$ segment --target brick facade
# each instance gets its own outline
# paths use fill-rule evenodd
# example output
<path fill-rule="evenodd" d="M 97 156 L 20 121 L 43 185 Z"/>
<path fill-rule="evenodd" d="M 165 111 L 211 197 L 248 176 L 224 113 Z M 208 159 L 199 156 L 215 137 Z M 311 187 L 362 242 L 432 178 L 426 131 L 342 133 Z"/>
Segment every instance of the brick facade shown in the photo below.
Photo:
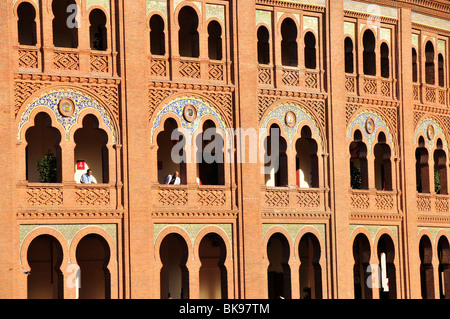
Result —
<path fill-rule="evenodd" d="M 0 3 L 0 149 L 3 155 L 0 237 L 0 298 L 84 298 L 95 297 L 118 298 L 305 298 L 450 298 L 450 210 L 449 206 L 450 76 L 450 4 L 443 0 L 359 0 L 248 1 L 232 0 L 141 0 L 8 0 Z M 224 155 L 230 143 L 234 162 L 216 166 L 171 163 L 167 158 L 170 151 L 167 136 L 176 127 L 183 130 L 186 151 L 193 159 L 203 130 L 211 125 L 222 135 Z M 263 173 L 264 163 L 248 159 L 265 148 L 260 130 L 280 127 L 280 170 Z M 49 150 L 56 156 L 55 179 L 47 183 L 35 177 L 37 160 Z M 366 286 L 366 281 L 378 276 L 366 270 L 368 265 L 380 265 L 390 291 Z M 78 160 L 89 164 L 99 181 L 95 186 L 79 184 Z M 164 185 L 164 177 L 175 169 L 181 172 L 181 185 Z M 257 132 L 257 138 L 230 135 L 228 127 Z M 81 267 L 81 289 L 76 289 L 76 267 Z M 66 29 L 65 23 L 78 21 L 78 28 Z"/>

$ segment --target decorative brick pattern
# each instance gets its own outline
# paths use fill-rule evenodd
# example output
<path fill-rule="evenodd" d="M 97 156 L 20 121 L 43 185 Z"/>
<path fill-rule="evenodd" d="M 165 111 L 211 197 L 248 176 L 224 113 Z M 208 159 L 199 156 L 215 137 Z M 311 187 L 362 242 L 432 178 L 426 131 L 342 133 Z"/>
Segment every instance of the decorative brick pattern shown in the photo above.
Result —
<path fill-rule="evenodd" d="M 19 67 L 22 68 L 37 69 L 39 64 L 39 58 L 38 54 L 39 54 L 37 50 L 30 50 L 20 49 L 18 52 L 18 57 Z"/>
<path fill-rule="evenodd" d="M 216 190 L 210 189 L 212 190 L 199 190 L 197 194 L 198 194 L 198 203 L 202 206 L 215 207 L 220 206 L 224 206 L 226 203 L 226 198 L 225 191 L 221 190 Z"/>
<path fill-rule="evenodd" d="M 273 207 L 285 207 L 289 206 L 289 192 L 287 191 L 279 191 L 271 190 L 265 192 L 265 202 L 266 206 Z"/>
<path fill-rule="evenodd" d="M 353 193 L 351 196 L 351 205 L 353 209 L 369 209 L 370 205 L 369 196 L 370 195 L 366 194 Z"/>
<path fill-rule="evenodd" d="M 224 79 L 224 64 L 222 63 L 209 63 L 208 68 L 209 79 L 217 81 L 223 81 Z"/>
<path fill-rule="evenodd" d="M 90 59 L 90 68 L 91 72 L 98 73 L 108 73 L 110 68 L 109 67 L 109 61 L 108 56 L 104 55 L 99 55 L 91 54 Z"/>
<path fill-rule="evenodd" d="M 54 187 L 31 187 L 27 189 L 27 204 L 34 206 L 58 206 L 63 204 L 63 196 L 62 189 Z"/>
<path fill-rule="evenodd" d="M 158 194 L 158 203 L 164 206 L 184 206 L 188 204 L 188 195 L 186 190 L 180 189 L 161 189 Z"/>
<path fill-rule="evenodd" d="M 392 195 L 385 195 L 377 194 L 375 198 L 375 205 L 377 209 L 382 210 L 392 210 L 394 207 L 394 196 Z"/>
<path fill-rule="evenodd" d="M 196 61 L 180 61 L 179 72 L 181 77 L 197 79 L 201 78 L 200 77 L 200 63 Z"/>
<path fill-rule="evenodd" d="M 105 206 L 110 204 L 110 190 L 107 188 L 102 188 L 92 187 L 86 188 L 77 188 L 75 192 L 76 201 L 79 205 L 86 206 Z"/>
<path fill-rule="evenodd" d="M 318 208 L 320 205 L 320 195 L 318 191 L 298 191 L 297 196 L 297 205 L 302 208 Z"/>
<path fill-rule="evenodd" d="M 55 69 L 60 70 L 67 70 L 74 71 L 79 70 L 80 66 L 79 54 L 77 53 L 65 52 L 55 52 L 53 61 Z"/>
<path fill-rule="evenodd" d="M 150 60 L 150 74 L 151 76 L 160 77 L 165 77 L 169 74 L 168 73 L 167 67 L 168 63 L 167 59 L 151 57 Z"/>

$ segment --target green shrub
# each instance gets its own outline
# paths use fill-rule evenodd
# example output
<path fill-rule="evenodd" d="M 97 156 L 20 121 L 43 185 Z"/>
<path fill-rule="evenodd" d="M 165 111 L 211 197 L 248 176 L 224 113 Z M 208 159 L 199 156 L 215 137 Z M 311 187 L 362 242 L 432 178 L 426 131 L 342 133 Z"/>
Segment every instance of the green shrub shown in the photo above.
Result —
<path fill-rule="evenodd" d="M 56 183 L 57 181 L 57 161 L 55 155 L 53 154 L 50 151 L 39 160 L 37 165 L 38 167 L 38 171 L 40 176 L 39 181 L 41 183 Z"/>

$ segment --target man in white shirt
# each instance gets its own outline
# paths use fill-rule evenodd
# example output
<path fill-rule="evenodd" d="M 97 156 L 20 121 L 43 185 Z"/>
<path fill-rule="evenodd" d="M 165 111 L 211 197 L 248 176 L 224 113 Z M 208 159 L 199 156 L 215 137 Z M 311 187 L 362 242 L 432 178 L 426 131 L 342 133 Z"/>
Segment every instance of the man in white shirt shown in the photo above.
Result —
<path fill-rule="evenodd" d="M 179 172 L 177 171 L 172 175 L 168 175 L 165 180 L 165 184 L 168 185 L 179 185 L 181 184 L 181 180 L 179 176 Z"/>
<path fill-rule="evenodd" d="M 92 174 L 92 170 L 90 169 L 89 168 L 86 174 L 82 175 L 80 183 L 81 182 L 83 184 L 95 184 L 95 180 Z"/>

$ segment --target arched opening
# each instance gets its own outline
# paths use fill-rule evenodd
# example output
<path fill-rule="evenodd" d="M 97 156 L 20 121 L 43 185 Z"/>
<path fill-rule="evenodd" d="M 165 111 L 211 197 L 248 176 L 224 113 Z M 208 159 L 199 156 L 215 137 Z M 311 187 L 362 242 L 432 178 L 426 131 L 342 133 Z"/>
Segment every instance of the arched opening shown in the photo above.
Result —
<path fill-rule="evenodd" d="M 281 45 L 282 65 L 287 66 L 298 66 L 298 55 L 297 32 L 297 27 L 294 21 L 289 18 L 285 18 L 281 26 L 281 32 L 282 38 Z"/>
<path fill-rule="evenodd" d="M 364 47 L 363 56 L 363 71 L 365 75 L 369 75 L 374 76 L 376 75 L 376 61 L 375 44 L 376 42 L 375 37 L 372 31 L 367 29 L 364 33 L 363 38 L 363 49 Z"/>
<path fill-rule="evenodd" d="M 370 263 L 370 257 L 371 253 L 369 240 L 367 238 L 364 234 L 360 234 L 356 236 L 353 245 L 353 249 L 354 265 L 353 269 L 354 283 L 354 295 L 355 299 L 372 299 L 372 290 L 367 284 L 368 279 L 371 274 Z"/>
<path fill-rule="evenodd" d="M 285 139 L 281 135 L 281 129 L 277 124 L 273 124 L 270 128 L 270 135 L 266 138 L 265 143 L 265 180 L 266 186 L 271 187 L 283 187 L 288 186 L 288 170 L 287 147 L 287 143 Z"/>
<path fill-rule="evenodd" d="M 362 135 L 360 131 L 356 130 L 354 134 L 354 141 L 350 145 L 350 168 L 351 178 L 350 180 L 352 189 L 368 189 L 368 171 L 367 152 L 367 148 L 365 144 L 362 140 Z"/>
<path fill-rule="evenodd" d="M 185 57 L 190 57 L 199 58 L 199 35 L 198 30 L 199 20 L 196 11 L 192 7 L 186 6 L 180 10 L 178 18 L 178 22 L 180 27 L 178 32 L 179 38 L 179 52 L 180 56 Z"/>
<path fill-rule="evenodd" d="M 318 158 L 317 154 L 318 148 L 317 143 L 311 136 L 311 129 L 307 126 L 303 126 L 301 133 L 301 138 L 297 140 L 296 145 L 296 169 L 297 187 L 304 188 L 319 188 L 319 175 Z"/>
<path fill-rule="evenodd" d="M 41 112 L 35 116 L 35 125 L 27 130 L 26 135 L 27 146 L 26 149 L 26 178 L 29 183 L 57 183 L 62 181 L 61 149 L 60 145 L 61 139 L 61 134 L 56 128 L 52 127 L 52 121 L 50 117 L 47 113 Z"/>
<path fill-rule="evenodd" d="M 106 25 L 107 19 L 105 14 L 102 10 L 98 9 L 93 9 L 89 15 L 90 27 L 90 45 L 92 50 L 106 51 L 108 46 Z"/>
<path fill-rule="evenodd" d="M 200 299 L 228 299 L 227 270 L 224 264 L 226 259 L 226 247 L 224 241 L 218 234 L 210 233 L 204 237 L 200 243 L 199 250 L 199 254 L 201 265 L 199 275 Z"/>
<path fill-rule="evenodd" d="M 435 193 L 439 194 L 448 195 L 447 178 L 447 156 L 443 148 L 442 140 L 438 139 L 437 143 L 437 147 L 434 153 L 434 171 Z"/>
<path fill-rule="evenodd" d="M 301 299 L 322 299 L 322 270 L 319 262 L 321 254 L 320 244 L 317 238 L 313 234 L 309 233 L 303 236 L 299 244 L 299 256 L 301 264 L 299 269 L 300 289 L 300 293 Z"/>
<path fill-rule="evenodd" d="M 420 193 L 430 193 L 429 171 L 428 158 L 428 151 L 425 145 L 424 137 L 420 136 L 418 146 L 416 149 L 416 154 L 415 152 L 416 160 L 416 179 L 417 191 Z"/>
<path fill-rule="evenodd" d="M 109 183 L 109 152 L 107 146 L 108 140 L 108 136 L 106 132 L 99 128 L 99 123 L 97 117 L 91 114 L 87 114 L 82 121 L 83 126 L 75 132 L 74 139 L 76 144 L 74 154 L 75 155 L 74 164 L 81 162 L 86 164 L 85 169 L 82 173 L 84 174 L 88 169 L 91 169 L 94 177 L 98 183 Z M 76 183 L 80 183 L 77 177 Z"/>
<path fill-rule="evenodd" d="M 211 21 L 208 26 L 208 47 L 209 59 L 212 60 L 222 60 L 223 53 L 222 52 L 222 29 L 220 25 L 217 21 Z"/>
<path fill-rule="evenodd" d="M 378 136 L 378 142 L 375 146 L 374 150 L 375 158 L 375 186 L 377 190 L 386 191 L 392 191 L 392 174 L 391 155 L 391 151 L 390 147 L 386 142 L 386 137 L 384 133 L 380 132 Z"/>
<path fill-rule="evenodd" d="M 161 299 L 189 299 L 189 272 L 186 265 L 188 258 L 188 248 L 184 239 L 179 234 L 170 234 L 165 237 L 160 246 L 160 258 L 163 266 L 162 266 L 160 274 L 160 291 Z"/>
<path fill-rule="evenodd" d="M 418 61 L 417 52 L 415 48 L 413 48 L 412 51 L 412 66 L 413 82 L 416 83 L 418 82 Z"/>
<path fill-rule="evenodd" d="M 354 72 L 354 48 L 352 39 L 350 37 L 346 37 L 344 44 L 345 46 L 345 72 L 351 74 L 355 73 Z"/>
<path fill-rule="evenodd" d="M 388 45 L 386 43 L 382 43 L 380 49 L 380 56 L 381 62 L 380 60 L 381 72 L 381 76 L 384 78 L 389 78 L 390 76 L 390 66 L 389 49 Z"/>
<path fill-rule="evenodd" d="M 290 250 L 289 243 L 285 236 L 280 233 L 273 234 L 267 243 L 267 253 L 269 261 L 268 272 L 268 295 L 269 299 L 278 299 L 282 298 L 287 299 L 291 299 L 291 278 L 290 267 L 288 263 L 290 256 Z"/>
<path fill-rule="evenodd" d="M 18 40 L 20 45 L 24 45 L 35 46 L 37 43 L 37 25 L 35 20 L 36 18 L 36 11 L 33 5 L 27 2 L 23 2 L 17 7 L 18 25 Z"/>
<path fill-rule="evenodd" d="M 432 260 L 433 256 L 432 247 L 431 242 L 428 236 L 424 235 L 420 241 L 419 248 L 420 262 L 421 260 L 420 268 L 421 290 L 421 294 L 423 299 L 435 299 L 434 293 L 435 295 L 434 288 L 434 280 Z"/>
<path fill-rule="evenodd" d="M 439 54 L 438 57 L 438 85 L 441 87 L 445 87 L 445 73 L 444 62 L 444 58 L 442 54 Z"/>
<path fill-rule="evenodd" d="M 165 55 L 165 31 L 164 33 L 165 26 L 163 18 L 160 15 L 154 14 L 150 20 L 150 49 L 152 55 Z"/>
<path fill-rule="evenodd" d="M 304 50 L 304 54 L 305 68 L 310 69 L 316 69 L 317 65 L 316 56 L 316 39 L 313 33 L 311 32 L 307 32 L 304 37 L 304 43 L 305 45 Z"/>
<path fill-rule="evenodd" d="M 223 150 L 224 146 L 224 140 L 216 127 L 215 123 L 211 120 L 206 120 L 203 125 L 203 132 L 197 136 L 197 145 L 198 181 L 199 185 L 225 185 L 224 154 Z"/>
<path fill-rule="evenodd" d="M 55 47 L 70 48 L 78 48 L 78 27 L 73 13 L 81 14 L 76 12 L 76 4 L 75 0 L 53 0 L 52 7 L 54 17 L 53 22 L 53 43 Z"/>
<path fill-rule="evenodd" d="M 426 84 L 434 85 L 435 83 L 435 53 L 434 46 L 431 41 L 428 41 L 425 48 L 425 59 L 426 57 L 425 66 L 425 72 Z"/>
<path fill-rule="evenodd" d="M 257 33 L 258 43 L 257 42 L 258 50 L 258 63 L 261 64 L 269 64 L 270 62 L 270 52 L 269 37 L 269 33 L 268 29 L 264 26 L 260 26 L 258 29 Z"/>
<path fill-rule="evenodd" d="M 79 299 L 111 299 L 111 274 L 107 267 L 111 257 L 109 245 L 104 238 L 96 234 L 91 234 L 86 236 L 78 243 L 76 251 L 76 257 L 78 265 L 80 269 L 81 284 L 79 290 Z"/>
<path fill-rule="evenodd" d="M 380 267 L 379 276 L 381 276 L 380 299 L 397 299 L 396 282 L 396 268 L 394 263 L 395 255 L 395 248 L 392 239 L 389 235 L 385 234 L 379 238 L 377 250 L 378 258 L 380 263 Z"/>
<path fill-rule="evenodd" d="M 49 235 L 42 235 L 37 237 L 33 240 L 28 248 L 27 255 L 27 260 L 31 269 L 27 279 L 27 299 L 63 299 L 64 284 L 63 275 L 60 268 L 63 260 L 63 252 L 60 243 L 53 237 Z"/>
<path fill-rule="evenodd" d="M 178 129 L 178 123 L 172 118 L 168 118 L 164 123 L 164 131 L 158 134 L 157 141 L 158 148 L 157 155 L 158 180 L 160 184 L 169 184 L 177 171 L 179 175 L 179 181 L 172 180 L 174 185 L 181 184 L 186 184 L 187 180 L 186 171 L 187 154 L 186 153 L 186 138 Z M 174 141 L 172 138 L 173 134 Z"/>
<path fill-rule="evenodd" d="M 438 242 L 438 252 L 437 250 L 439 263 L 438 269 L 439 277 L 439 283 L 440 299 L 450 299 L 450 250 L 449 243 L 448 239 L 443 235 Z"/>

